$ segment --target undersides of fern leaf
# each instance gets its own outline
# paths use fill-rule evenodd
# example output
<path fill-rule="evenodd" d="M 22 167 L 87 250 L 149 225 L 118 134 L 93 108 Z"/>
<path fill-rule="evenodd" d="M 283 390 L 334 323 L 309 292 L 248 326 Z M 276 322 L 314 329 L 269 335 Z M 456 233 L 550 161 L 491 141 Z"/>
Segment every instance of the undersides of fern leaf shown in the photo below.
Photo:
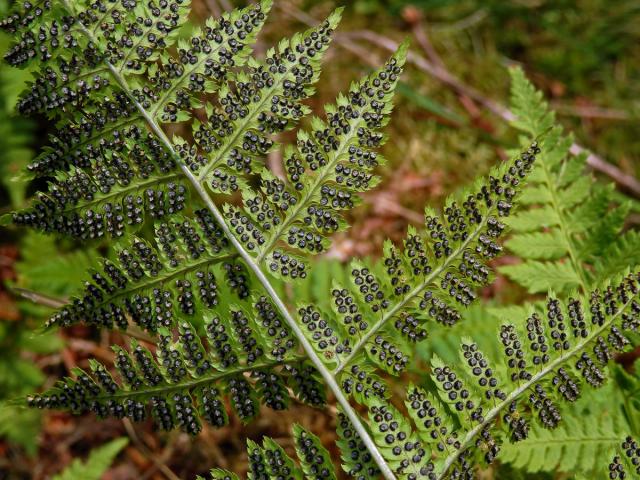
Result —
<path fill-rule="evenodd" d="M 215 427 L 221 427 L 228 422 L 222 397 L 229 396 L 234 410 L 244 423 L 252 420 L 258 413 L 259 405 L 263 404 L 275 410 L 281 410 L 287 407 L 291 391 L 300 401 L 318 407 L 324 404 L 324 389 L 317 373 L 297 350 L 297 341 L 264 297 L 253 306 L 259 313 L 257 319 L 239 307 L 230 307 L 231 320 L 227 322 L 215 317 L 205 320 L 203 339 L 189 322 L 181 324 L 175 339 L 169 330 L 161 328 L 154 354 L 145 346 L 133 340 L 128 350 L 114 346 L 118 382 L 104 365 L 92 360 L 90 373 L 76 369 L 73 377 L 60 381 L 52 390 L 28 398 L 28 404 L 33 407 L 61 409 L 76 413 L 92 412 L 101 417 L 129 418 L 135 421 L 141 421 L 151 416 L 160 429 L 170 430 L 178 427 L 192 435 L 200 432 L 202 420 Z"/>
<path fill-rule="evenodd" d="M 537 421 L 544 429 L 555 430 L 562 420 L 562 403 L 576 401 L 585 387 L 600 388 L 606 380 L 606 366 L 616 353 L 625 351 L 631 344 L 628 336 L 640 328 L 640 275 L 634 274 L 582 298 L 571 298 L 565 303 L 549 297 L 544 313 L 534 312 L 522 326 L 507 323 L 501 327 L 498 338 L 503 347 L 502 358 L 496 359 L 485 356 L 471 339 L 462 340 L 459 365 L 449 365 L 434 356 L 431 378 L 437 389 L 410 388 L 405 404 L 410 417 L 405 416 L 385 400 L 371 396 L 368 402 L 373 434 L 386 459 L 398 475 L 409 478 L 450 479 L 470 476 L 477 465 L 490 464 L 499 455 L 501 442 L 517 442 L 529 437 L 530 421 Z M 392 422 L 398 427 L 389 429 Z"/>
<path fill-rule="evenodd" d="M 487 262 L 503 251 L 498 241 L 507 226 L 503 221 L 510 214 L 517 196 L 539 152 L 538 146 L 534 144 L 515 159 L 496 168 L 486 181 L 481 181 L 458 198 L 449 199 L 442 215 L 428 209 L 425 215 L 425 232 L 410 228 L 402 250 L 389 243 L 385 244 L 385 256 L 380 262 L 367 264 L 357 261 L 352 263 L 350 283 L 333 285 L 331 311 L 320 311 L 313 305 L 301 305 L 297 311 L 310 340 L 327 365 L 336 374 L 343 374 L 343 388 L 350 393 L 359 390 L 357 377 L 362 375 L 367 364 L 391 374 L 396 375 L 404 370 L 414 344 L 427 338 L 427 321 L 433 320 L 446 325 L 455 325 L 462 316 L 460 309 L 469 306 L 476 298 L 476 289 L 489 282 L 490 272 Z"/>

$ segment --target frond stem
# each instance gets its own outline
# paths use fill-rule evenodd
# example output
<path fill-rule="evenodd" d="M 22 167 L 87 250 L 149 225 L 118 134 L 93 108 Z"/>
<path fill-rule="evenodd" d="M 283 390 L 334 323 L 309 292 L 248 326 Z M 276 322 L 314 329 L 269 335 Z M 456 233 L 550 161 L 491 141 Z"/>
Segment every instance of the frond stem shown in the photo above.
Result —
<path fill-rule="evenodd" d="M 384 477 L 388 480 L 395 480 L 395 476 L 381 454 L 366 428 L 342 391 L 331 371 L 326 367 L 301 329 L 259 266 L 231 231 L 223 216 L 199 180 L 181 160 L 168 137 L 162 129 L 131 93 L 129 86 L 126 80 L 110 61 L 105 58 L 106 63 L 114 79 L 129 97 L 141 114 L 152 131 L 164 145 L 177 162 L 184 173 L 207 206 L 225 234 L 256 276 L 302 345 L 308 357 L 320 373 L 338 401 L 358 434 L 371 454 Z M 78 24 L 89 40 L 97 46 L 99 43 L 91 32 L 78 20 Z M 61 0 L 69 12 L 74 11 L 69 0 Z"/>
<path fill-rule="evenodd" d="M 635 298 L 630 298 L 611 318 L 600 327 L 592 332 L 584 341 L 578 344 L 573 348 L 563 353 L 556 359 L 543 368 L 529 380 L 510 393 L 502 402 L 487 412 L 482 421 L 467 433 L 460 443 L 460 448 L 446 458 L 443 464 L 442 469 L 436 480 L 444 480 L 448 469 L 453 465 L 468 446 L 473 442 L 475 437 L 499 415 L 503 409 L 507 407 L 515 400 L 551 372 L 582 351 L 596 338 L 604 331 L 610 327 L 627 308 Z"/>

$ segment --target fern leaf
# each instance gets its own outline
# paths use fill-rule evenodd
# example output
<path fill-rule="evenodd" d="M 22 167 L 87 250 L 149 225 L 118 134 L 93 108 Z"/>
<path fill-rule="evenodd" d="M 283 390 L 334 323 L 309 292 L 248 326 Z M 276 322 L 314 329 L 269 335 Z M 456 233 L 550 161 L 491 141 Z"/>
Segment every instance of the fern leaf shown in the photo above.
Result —
<path fill-rule="evenodd" d="M 529 206 L 516 214 L 511 223 L 515 231 L 506 246 L 524 261 L 520 264 L 500 267 L 500 271 L 532 293 L 543 293 L 550 289 L 564 294 L 577 287 L 584 292 L 627 267 L 633 267 L 638 263 L 634 255 L 616 271 L 608 270 L 609 275 L 600 274 L 595 266 L 614 242 L 627 243 L 624 237 L 634 233 L 622 233 L 629 206 L 615 201 L 613 186 L 603 187 L 595 183 L 591 175 L 585 175 L 585 156 L 571 157 L 569 153 L 572 137 L 564 135 L 560 127 L 554 127 L 554 115 L 540 92 L 536 91 L 520 69 L 512 69 L 512 105 L 516 119 L 512 125 L 531 136 L 541 137 L 541 152 L 536 167 L 530 178 L 530 186 L 521 201 Z"/>
<path fill-rule="evenodd" d="M 128 418 L 139 422 L 151 416 L 158 427 L 167 430 L 178 428 L 191 434 L 199 433 L 203 420 L 215 427 L 224 426 L 228 420 L 223 401 L 224 393 L 228 396 L 235 411 L 242 421 L 248 422 L 258 414 L 259 402 L 277 411 L 286 408 L 289 397 L 287 387 L 291 387 L 300 400 L 315 406 L 322 405 L 323 395 L 312 392 L 319 389 L 319 385 L 308 378 L 300 378 L 305 370 L 304 357 L 296 352 L 296 343 L 286 326 L 280 326 L 280 332 L 273 331 L 276 318 L 271 314 L 271 324 L 260 323 L 247 317 L 240 311 L 231 311 L 229 318 L 212 317 L 205 322 L 206 337 L 201 341 L 194 327 L 187 323 L 180 324 L 176 342 L 168 330 L 161 329 L 155 355 L 146 347 L 133 341 L 128 350 L 114 346 L 118 382 L 103 365 L 92 359 L 90 373 L 77 369 L 73 377 L 62 380 L 52 389 L 29 398 L 28 402 L 31 407 L 64 410 L 77 413 L 93 412 L 100 417 Z"/>
<path fill-rule="evenodd" d="M 533 261 L 527 261 L 520 264 L 500 267 L 500 271 L 516 282 L 524 286 L 532 293 L 545 291 L 549 289 L 556 291 L 564 291 L 577 288 L 581 285 L 581 280 L 574 268 L 569 262 L 561 263 L 545 263 Z"/>
<path fill-rule="evenodd" d="M 528 438 L 516 444 L 505 443 L 501 449 L 501 461 L 512 464 L 516 468 L 531 472 L 537 472 L 541 471 L 574 473 L 579 472 L 587 474 L 592 473 L 609 459 L 609 453 L 620 443 L 620 432 L 628 431 L 628 425 L 618 416 L 591 414 L 587 423 L 581 417 L 564 415 L 563 423 L 556 429 L 551 431 L 535 425 L 531 428 Z"/>
<path fill-rule="evenodd" d="M 119 453 L 128 443 L 128 439 L 122 438 L 112 441 L 91 451 L 85 463 L 77 459 L 60 474 L 54 476 L 52 480 L 100 480 L 115 458 Z"/>
<path fill-rule="evenodd" d="M 594 263 L 595 276 L 598 278 L 610 278 L 622 271 L 630 265 L 640 264 L 640 233 L 633 231 L 629 231 L 620 236 L 605 249 L 600 257 Z"/>
<path fill-rule="evenodd" d="M 555 117 L 554 113 L 549 111 L 547 104 L 541 92 L 536 91 L 532 84 L 528 81 L 522 69 L 513 67 L 510 71 L 512 81 L 511 98 L 511 104 L 516 117 L 514 124 L 521 130 L 527 132 L 530 136 L 535 137 L 541 133 L 545 132 L 555 124 Z"/>
<path fill-rule="evenodd" d="M 503 348 L 499 362 L 484 355 L 472 340 L 462 340 L 460 361 L 454 364 L 446 363 L 436 357 L 432 362 L 431 382 L 436 387 L 427 392 L 421 389 L 410 388 L 406 406 L 415 425 L 381 398 L 369 398 L 365 403 L 370 407 L 373 423 L 373 436 L 386 459 L 400 477 L 412 476 L 441 479 L 470 474 L 476 465 L 493 461 L 500 451 L 500 436 L 516 443 L 530 437 L 532 416 L 544 428 L 555 431 L 562 419 L 560 403 L 573 403 L 588 386 L 599 388 L 606 381 L 605 368 L 615 352 L 623 351 L 631 344 L 627 336 L 640 328 L 640 277 L 635 273 L 601 291 L 596 290 L 581 300 L 571 299 L 565 304 L 549 297 L 544 317 L 533 312 L 522 329 L 510 324 L 501 326 L 499 338 Z M 554 460 L 566 466 L 571 461 L 559 456 Z M 575 424 L 568 424 L 566 432 L 575 433 Z M 585 425 L 585 434 L 594 435 L 593 429 Z M 532 459 L 532 468 L 536 466 L 536 460 Z M 544 462 L 553 463 L 548 456 Z"/>

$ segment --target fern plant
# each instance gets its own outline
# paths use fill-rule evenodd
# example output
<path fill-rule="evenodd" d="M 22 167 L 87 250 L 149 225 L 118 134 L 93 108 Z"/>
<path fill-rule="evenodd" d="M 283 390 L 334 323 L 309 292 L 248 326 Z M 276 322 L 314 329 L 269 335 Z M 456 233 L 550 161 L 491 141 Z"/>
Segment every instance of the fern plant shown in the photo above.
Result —
<path fill-rule="evenodd" d="M 339 430 L 345 470 L 358 477 L 458 478 L 471 476 L 478 449 L 489 462 L 498 454 L 496 422 L 515 440 L 526 435 L 528 409 L 518 405 L 525 394 L 545 426 L 554 427 L 559 420 L 555 399 L 578 397 L 578 375 L 593 385 L 603 381 L 602 365 L 627 345 L 626 331 L 638 328 L 637 278 L 633 275 L 589 298 L 562 303 L 549 299 L 546 323 L 534 313 L 529 319 L 530 349 L 518 339 L 517 326 L 505 325 L 499 334 L 507 359 L 494 373 L 471 339 L 462 343 L 464 372 L 434 359 L 431 392 L 411 387 L 406 407 L 417 428 L 392 405 L 384 378 L 402 373 L 417 343 L 427 338 L 429 319 L 453 327 L 491 278 L 490 261 L 503 251 L 499 242 L 516 201 L 540 151 L 540 129 L 531 130 L 531 146 L 446 203 L 442 213 L 426 209 L 424 229 L 410 228 L 401 248 L 388 242 L 380 262 L 353 261 L 349 276 L 332 284 L 327 310 L 305 302 L 290 308 L 278 294 L 282 282 L 303 281 L 309 277 L 309 257 L 326 251 L 331 233 L 346 228 L 344 212 L 357 206 L 359 193 L 376 186 L 375 168 L 383 161 L 376 149 L 386 141 L 382 132 L 392 110 L 392 97 L 408 51 L 406 43 L 381 67 L 354 84 L 325 109 L 325 118 L 311 117 L 308 129 L 298 129 L 295 144 L 283 146 L 286 178 L 280 178 L 261 165 L 262 158 L 277 146 L 274 135 L 294 127 L 310 110 L 303 104 L 319 77 L 320 63 L 341 15 L 337 10 L 318 26 L 282 41 L 261 60 L 249 52 L 272 4 L 267 1 L 228 13 L 181 39 L 180 33 L 189 12 L 188 0 L 64 1 L 21 4 L 2 26 L 18 37 L 6 57 L 11 64 L 37 69 L 33 82 L 17 103 L 22 114 L 46 114 L 56 125 L 48 146 L 27 170 L 50 181 L 31 207 L 13 214 L 8 222 L 86 240 L 121 238 L 115 252 L 89 273 L 82 289 L 46 323 L 48 328 L 85 324 L 128 331 L 133 324 L 154 336 L 155 345 L 134 340 L 124 347 L 114 345 L 116 376 L 104 365 L 92 360 L 89 372 L 77 369 L 48 391 L 28 397 L 28 405 L 137 420 L 151 416 L 158 428 L 198 433 L 204 421 L 217 428 L 228 421 L 223 397 L 228 397 L 236 414 L 246 423 L 255 417 L 260 403 L 277 410 L 285 408 L 291 395 L 313 406 L 322 405 L 329 390 L 339 403 Z M 273 441 L 249 445 L 254 477 L 332 477 L 328 456 L 311 432 L 295 430 L 301 471 Z M 361 418 L 351 402 L 361 403 L 370 413 L 368 422 Z M 169 123 L 183 136 L 169 136 L 163 127 Z M 238 204 L 225 195 L 241 193 Z M 234 477 L 216 470 L 214 478 Z"/>

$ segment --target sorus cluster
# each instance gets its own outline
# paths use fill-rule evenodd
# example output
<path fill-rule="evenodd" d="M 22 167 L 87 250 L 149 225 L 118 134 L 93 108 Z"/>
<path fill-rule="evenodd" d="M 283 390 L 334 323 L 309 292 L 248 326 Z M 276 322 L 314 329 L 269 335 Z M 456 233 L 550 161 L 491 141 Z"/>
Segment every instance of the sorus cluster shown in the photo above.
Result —
<path fill-rule="evenodd" d="M 627 464 L 631 470 L 631 473 L 640 474 L 640 447 L 636 441 L 631 436 L 627 436 L 621 446 L 623 452 L 622 454 L 627 462 Z M 629 478 L 621 457 L 620 455 L 616 455 L 613 459 L 609 466 L 609 479 L 616 480 L 623 480 Z"/>
<path fill-rule="evenodd" d="M 261 328 L 261 333 L 266 334 L 269 349 L 271 349 L 270 356 L 278 360 L 284 360 L 287 353 L 293 350 L 297 344 L 295 337 L 292 333 L 281 316 L 275 309 L 270 301 L 262 295 L 254 305 L 257 316 L 256 320 Z"/>
<path fill-rule="evenodd" d="M 256 381 L 255 385 L 259 395 L 264 404 L 270 408 L 277 411 L 287 409 L 289 396 L 284 381 L 280 376 L 273 372 L 268 371 L 256 370 L 251 375 Z"/>
<path fill-rule="evenodd" d="M 433 473 L 434 466 L 429 460 L 429 454 L 420 441 L 415 439 L 411 431 L 406 429 L 406 424 L 402 424 L 397 417 L 397 411 L 385 405 L 371 406 L 371 419 L 373 423 L 374 435 L 381 437 L 385 444 L 395 458 L 397 466 L 396 473 L 405 475 L 408 480 L 418 480 L 419 476 L 415 472 L 408 473 L 407 470 L 419 470 L 421 476 L 429 479 L 434 478 Z"/>
<path fill-rule="evenodd" d="M 264 354 L 261 344 L 257 339 L 250 323 L 249 319 L 245 313 L 241 311 L 230 311 L 230 320 L 236 340 L 240 343 L 242 349 L 246 356 L 247 363 L 250 365 L 260 359 Z"/>
<path fill-rule="evenodd" d="M 63 121 L 50 137 L 51 144 L 42 151 L 27 167 L 30 172 L 40 176 L 51 175 L 58 171 L 67 171 L 73 167 L 86 169 L 104 160 L 104 152 L 124 153 L 130 149 L 130 142 L 141 142 L 145 136 L 140 116 L 128 96 L 122 92 L 115 92 L 110 96 L 94 102 L 95 110 L 85 111 Z M 142 156 L 137 156 L 141 176 L 150 174 L 156 168 L 148 158 L 145 162 Z"/>
<path fill-rule="evenodd" d="M 210 321 L 206 321 L 205 326 L 207 337 L 212 353 L 216 356 L 217 364 L 221 369 L 225 369 L 238 363 L 238 358 L 235 352 L 225 324 L 219 317 L 215 316 Z"/>
<path fill-rule="evenodd" d="M 456 324 L 461 319 L 461 315 L 455 308 L 451 307 L 435 295 L 432 291 L 428 290 L 422 296 L 419 303 L 420 309 L 427 312 L 430 317 L 443 324 L 450 326 Z"/>
<path fill-rule="evenodd" d="M 494 374 L 493 370 L 489 365 L 486 359 L 475 343 L 468 344 L 463 342 L 462 347 L 463 358 L 466 360 L 467 365 L 477 382 L 484 392 L 486 400 L 490 400 L 494 398 L 505 401 L 506 395 L 498 386 L 498 380 Z"/>
<path fill-rule="evenodd" d="M 470 419 L 477 422 L 483 422 L 483 412 L 482 407 L 477 407 L 473 399 L 469 390 L 465 385 L 460 378 L 450 367 L 445 365 L 445 366 L 434 368 L 432 378 L 437 384 L 444 401 L 452 406 L 458 412 L 466 412 Z"/>
<path fill-rule="evenodd" d="M 378 377 L 365 369 L 353 364 L 349 370 L 344 373 L 341 384 L 344 391 L 348 394 L 366 399 L 370 399 L 375 397 L 380 398 L 385 398 L 386 388 L 384 384 L 380 381 Z"/>
<path fill-rule="evenodd" d="M 227 382 L 227 389 L 234 409 L 242 421 L 248 421 L 256 416 L 258 412 L 258 406 L 254 397 L 252 388 L 248 381 L 243 376 L 233 376 Z"/>
<path fill-rule="evenodd" d="M 341 340 L 335 330 L 327 320 L 312 306 L 308 306 L 299 309 L 298 313 L 306 334 L 309 339 L 324 357 L 327 361 L 339 361 L 340 357 L 348 354 L 351 350 L 348 339 Z"/>
<path fill-rule="evenodd" d="M 394 374 L 398 374 L 402 372 L 406 366 L 409 360 L 408 355 L 403 352 L 399 347 L 381 335 L 376 335 L 373 341 L 369 343 L 369 352 L 372 357 L 376 359 L 377 363 L 386 367 L 386 369 Z"/>
<path fill-rule="evenodd" d="M 307 404 L 316 407 L 320 407 L 326 404 L 325 389 L 324 384 L 319 379 L 319 375 L 313 366 L 307 363 L 299 364 L 285 364 L 283 368 L 288 376 L 288 380 L 293 390 L 298 398 Z"/>
<path fill-rule="evenodd" d="M 346 473 L 357 480 L 367 480 L 371 478 L 376 478 L 380 472 L 371 454 L 353 427 L 351 423 L 344 413 L 338 412 L 337 421 L 336 419 L 338 435 L 345 444 L 347 457 L 343 456 L 343 460 L 346 462 L 345 467 L 349 469 Z M 344 446 L 341 450 L 345 450 Z"/>
<path fill-rule="evenodd" d="M 428 443 L 440 453 L 451 447 L 457 448 L 458 443 L 446 416 L 441 414 L 438 409 L 440 405 L 433 398 L 429 398 L 427 394 L 420 388 L 414 388 L 408 392 L 406 405 L 417 426 L 419 431 L 423 433 L 422 438 L 429 438 Z"/>
<path fill-rule="evenodd" d="M 304 460 L 306 476 L 314 480 L 324 480 L 333 478 L 334 474 L 333 469 L 333 465 L 326 451 L 322 446 L 318 438 L 303 429 L 300 428 L 296 436 L 296 449 L 300 458 Z"/>
<path fill-rule="evenodd" d="M 546 391 L 540 384 L 536 384 L 532 393 L 528 396 L 529 402 L 533 409 L 537 411 L 539 420 L 545 428 L 553 429 L 557 427 L 562 418 L 558 409 L 554 402 L 550 399 Z"/>

